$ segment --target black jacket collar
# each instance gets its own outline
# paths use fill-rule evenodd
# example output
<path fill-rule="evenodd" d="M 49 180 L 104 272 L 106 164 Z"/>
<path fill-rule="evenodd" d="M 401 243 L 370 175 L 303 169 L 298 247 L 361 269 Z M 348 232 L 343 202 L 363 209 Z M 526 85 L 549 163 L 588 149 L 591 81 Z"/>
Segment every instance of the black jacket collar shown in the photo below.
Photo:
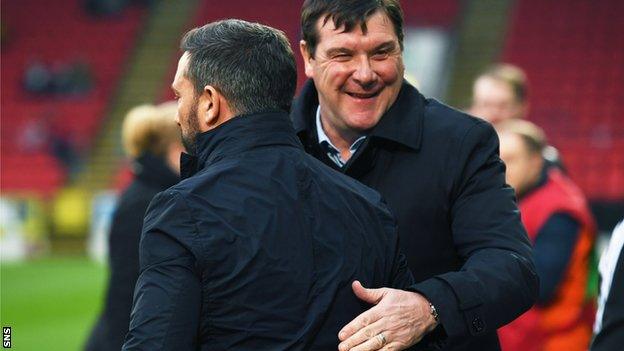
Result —
<path fill-rule="evenodd" d="M 371 131 L 369 137 L 374 138 L 386 139 L 406 146 L 418 151 L 421 147 L 425 98 L 410 84 L 404 81 L 396 101 L 382 117 L 380 121 Z M 315 115 L 318 104 L 318 93 L 312 80 L 308 80 L 303 87 L 299 96 L 294 102 L 291 114 L 295 130 L 304 143 L 316 140 Z"/>
<path fill-rule="evenodd" d="M 283 112 L 265 112 L 255 114 L 241 115 L 231 119 L 216 128 L 198 135 L 196 141 L 195 156 L 183 153 L 181 160 L 181 173 L 183 178 L 190 177 L 202 168 L 206 167 L 217 160 L 259 147 L 273 145 L 283 145 L 295 147 L 302 147 L 296 136 L 292 125 L 287 114 Z"/>
<path fill-rule="evenodd" d="M 133 161 L 132 168 L 137 179 L 155 187 L 162 188 L 167 188 L 177 183 L 181 179 L 166 163 L 164 159 L 153 155 L 150 153 L 144 153 Z"/>

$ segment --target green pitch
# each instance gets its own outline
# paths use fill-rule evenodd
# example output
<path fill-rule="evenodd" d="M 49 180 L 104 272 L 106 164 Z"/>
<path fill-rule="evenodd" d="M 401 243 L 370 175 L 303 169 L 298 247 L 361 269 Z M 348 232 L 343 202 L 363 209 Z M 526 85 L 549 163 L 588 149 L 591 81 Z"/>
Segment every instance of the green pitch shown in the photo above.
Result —
<path fill-rule="evenodd" d="M 1 324 L 12 328 L 12 350 L 35 350 L 62 351 L 81 350 L 100 310 L 103 298 L 105 282 L 107 278 L 107 268 L 84 258 L 48 258 L 24 263 L 14 264 L 1 263 Z"/>

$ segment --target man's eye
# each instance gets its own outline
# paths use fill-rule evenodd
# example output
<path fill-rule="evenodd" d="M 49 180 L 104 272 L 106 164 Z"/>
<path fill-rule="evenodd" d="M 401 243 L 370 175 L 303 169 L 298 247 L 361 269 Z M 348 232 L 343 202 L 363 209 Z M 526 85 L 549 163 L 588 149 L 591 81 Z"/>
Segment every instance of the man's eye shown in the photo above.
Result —
<path fill-rule="evenodd" d="M 384 59 L 388 57 L 388 51 L 377 51 L 373 56 L 374 59 Z"/>

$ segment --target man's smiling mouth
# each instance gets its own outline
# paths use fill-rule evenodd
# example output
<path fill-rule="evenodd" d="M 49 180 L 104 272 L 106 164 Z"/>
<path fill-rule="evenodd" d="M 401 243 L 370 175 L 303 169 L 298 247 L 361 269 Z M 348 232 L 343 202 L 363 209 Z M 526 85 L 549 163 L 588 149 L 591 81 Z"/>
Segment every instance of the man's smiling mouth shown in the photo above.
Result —
<path fill-rule="evenodd" d="M 381 90 L 378 91 L 370 93 L 359 93 L 347 92 L 345 93 L 354 98 L 361 99 L 369 99 L 378 96 L 381 91 Z"/>

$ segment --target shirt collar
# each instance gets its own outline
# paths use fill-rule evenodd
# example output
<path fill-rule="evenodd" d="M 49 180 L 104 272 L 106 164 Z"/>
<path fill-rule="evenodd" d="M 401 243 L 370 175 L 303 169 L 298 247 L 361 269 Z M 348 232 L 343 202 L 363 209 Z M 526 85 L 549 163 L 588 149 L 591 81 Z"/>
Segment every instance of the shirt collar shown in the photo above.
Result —
<path fill-rule="evenodd" d="M 325 143 L 327 143 L 329 147 L 333 148 L 332 149 L 337 151 L 338 149 L 330 140 L 324 131 L 323 127 L 322 126 L 322 122 L 320 116 L 320 105 L 319 105 L 316 110 L 315 118 L 317 134 L 318 139 L 318 143 L 322 145 Z"/>
<path fill-rule="evenodd" d="M 320 104 L 316 110 L 316 119 L 315 117 L 318 142 L 322 147 L 325 147 L 328 154 L 332 160 L 340 166 L 342 166 L 346 163 L 341 157 L 339 149 L 334 145 L 324 131 L 322 124 L 320 113 Z M 366 138 L 366 135 L 362 135 L 352 143 L 349 149 L 352 155 L 354 154 Z"/>

